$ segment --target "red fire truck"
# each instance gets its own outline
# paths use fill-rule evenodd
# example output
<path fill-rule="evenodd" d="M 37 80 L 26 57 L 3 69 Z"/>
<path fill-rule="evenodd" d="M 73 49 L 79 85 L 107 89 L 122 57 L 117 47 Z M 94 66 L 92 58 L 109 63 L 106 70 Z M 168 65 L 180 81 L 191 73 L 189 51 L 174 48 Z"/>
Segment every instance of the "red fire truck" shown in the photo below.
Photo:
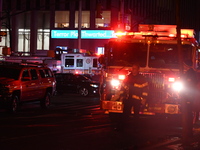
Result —
<path fill-rule="evenodd" d="M 103 65 L 102 70 L 102 77 L 100 94 L 101 94 L 100 98 L 101 108 L 107 113 L 112 112 L 121 113 L 123 110 L 123 100 L 119 99 L 118 94 L 121 84 L 131 69 L 131 65 L 134 63 L 139 63 L 141 67 L 140 69 L 141 73 L 149 79 L 149 94 L 146 107 L 140 113 L 153 114 L 157 113 L 180 114 L 180 102 L 181 100 L 179 94 L 182 87 L 183 89 L 181 82 L 179 81 L 180 77 L 177 42 L 176 31 L 176 25 L 139 25 L 139 29 L 138 32 L 129 32 L 117 33 L 116 31 L 117 38 L 110 39 L 110 41 L 106 44 L 105 49 L 105 54 L 100 60 L 101 64 Z M 194 29 L 181 29 L 181 48 L 183 59 L 183 66 L 185 71 L 190 68 L 197 70 L 199 57 L 198 44 L 194 37 Z"/>

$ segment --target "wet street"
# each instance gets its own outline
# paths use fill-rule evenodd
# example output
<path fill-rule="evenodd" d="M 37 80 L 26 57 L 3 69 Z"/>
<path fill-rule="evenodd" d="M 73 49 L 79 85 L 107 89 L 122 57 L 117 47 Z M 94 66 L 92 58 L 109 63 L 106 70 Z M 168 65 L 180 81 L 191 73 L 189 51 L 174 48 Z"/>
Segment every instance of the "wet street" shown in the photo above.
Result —
<path fill-rule="evenodd" d="M 52 106 L 47 110 L 42 110 L 37 102 L 29 104 L 23 104 L 19 112 L 13 115 L 9 114 L 2 110 L 0 113 L 0 149 L 3 150 L 77 150 L 104 150 L 145 149 L 143 150 L 152 149 L 160 149 L 155 147 L 155 145 L 164 143 L 170 140 L 175 141 L 181 137 L 181 121 L 180 116 L 175 116 L 171 117 L 165 116 L 141 116 L 140 122 L 136 123 L 131 119 L 129 126 L 124 131 L 115 131 L 112 123 L 108 115 L 104 114 L 99 107 L 99 97 L 89 96 L 91 97 L 81 97 L 75 94 L 64 94 L 53 97 Z M 119 116 L 119 114 L 114 116 L 115 121 Z"/>

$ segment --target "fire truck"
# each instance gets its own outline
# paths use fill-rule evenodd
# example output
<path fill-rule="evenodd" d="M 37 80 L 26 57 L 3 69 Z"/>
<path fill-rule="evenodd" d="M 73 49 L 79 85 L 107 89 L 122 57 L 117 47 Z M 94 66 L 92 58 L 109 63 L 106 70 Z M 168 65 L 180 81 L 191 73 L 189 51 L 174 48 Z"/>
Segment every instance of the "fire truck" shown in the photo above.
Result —
<path fill-rule="evenodd" d="M 111 112 L 118 113 L 122 113 L 123 109 L 123 99 L 119 98 L 120 85 L 124 82 L 123 81 L 130 72 L 132 64 L 139 63 L 140 67 L 140 73 L 148 79 L 149 83 L 149 94 L 146 106 L 140 113 L 147 114 L 167 114 L 177 114 L 181 113 L 180 96 L 180 90 L 183 88 L 180 79 L 179 58 L 176 29 L 176 25 L 151 25 L 141 24 L 139 27 L 138 32 L 116 32 L 117 38 L 110 39 L 108 43 L 105 46 L 105 55 L 99 60 L 102 65 L 102 71 L 100 95 L 100 103 L 101 107 L 107 114 Z M 184 72 L 190 68 L 192 68 L 196 71 L 198 71 L 198 62 L 199 58 L 198 43 L 194 37 L 194 29 L 181 29 L 181 48 Z"/>

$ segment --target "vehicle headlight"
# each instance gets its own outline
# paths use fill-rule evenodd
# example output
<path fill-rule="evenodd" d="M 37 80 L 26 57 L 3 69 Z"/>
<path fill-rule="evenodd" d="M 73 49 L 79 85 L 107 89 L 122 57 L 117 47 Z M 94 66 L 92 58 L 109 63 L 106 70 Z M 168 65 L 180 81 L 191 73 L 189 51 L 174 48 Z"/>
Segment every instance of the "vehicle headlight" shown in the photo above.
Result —
<path fill-rule="evenodd" d="M 97 88 L 99 86 L 96 84 L 90 84 L 91 87 Z"/>
<path fill-rule="evenodd" d="M 183 84 L 180 82 L 176 82 L 172 84 L 172 88 L 176 91 L 181 91 L 183 88 Z"/>
<path fill-rule="evenodd" d="M 120 85 L 120 81 L 115 79 L 111 80 L 111 85 L 115 87 L 118 87 Z"/>

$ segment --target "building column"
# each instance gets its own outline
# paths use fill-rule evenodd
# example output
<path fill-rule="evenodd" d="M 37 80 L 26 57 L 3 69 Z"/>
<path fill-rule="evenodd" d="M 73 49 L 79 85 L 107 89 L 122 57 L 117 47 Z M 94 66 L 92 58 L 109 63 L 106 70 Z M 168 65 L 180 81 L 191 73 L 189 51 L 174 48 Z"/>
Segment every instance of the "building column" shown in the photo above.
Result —
<path fill-rule="evenodd" d="M 11 50 L 11 51 L 15 53 L 18 52 L 18 31 L 19 27 L 17 19 L 18 19 L 16 15 L 12 16 L 12 21 L 11 19 L 12 23 L 12 27 L 10 28 L 12 28 L 11 32 L 11 36 L 13 37 L 10 38 L 11 42 L 11 46 L 10 44 Z"/>
<path fill-rule="evenodd" d="M 120 8 L 119 3 L 120 3 L 119 0 L 112 0 L 111 3 L 111 27 L 112 29 L 116 29 L 118 27 L 119 19 L 118 21 L 118 16 Z"/>
<path fill-rule="evenodd" d="M 49 45 L 49 50 L 55 50 L 54 39 L 51 38 L 51 30 L 54 29 L 55 25 L 55 5 L 51 5 L 50 8 L 50 30 Z M 55 4 L 55 0 L 50 1 Z"/>
<path fill-rule="evenodd" d="M 96 15 L 95 17 L 96 13 L 96 2 L 97 1 L 94 0 L 90 1 L 90 29 L 95 29 L 95 25 Z"/>
<path fill-rule="evenodd" d="M 36 54 L 37 46 L 37 31 L 38 27 L 37 24 L 37 20 L 38 16 L 37 11 L 33 10 L 32 12 L 31 10 L 31 23 L 30 28 L 31 26 L 30 35 L 30 53 L 31 55 L 35 55 Z"/>
<path fill-rule="evenodd" d="M 75 27 L 75 1 L 70 1 L 70 10 L 68 11 L 70 11 L 69 15 L 70 13 L 69 20 L 69 27 L 70 29 L 74 29 Z"/>
<path fill-rule="evenodd" d="M 55 23 L 55 10 L 53 9 L 51 9 L 50 14 L 50 31 L 49 44 L 49 50 L 55 50 L 54 39 L 51 38 L 51 30 L 54 29 Z"/>
<path fill-rule="evenodd" d="M 70 8 L 69 12 L 70 10 L 69 23 L 69 29 L 71 30 L 75 28 L 75 13 L 76 1 L 70 1 Z M 69 39 L 67 43 L 68 44 L 64 46 L 67 46 L 69 48 L 78 48 L 78 39 L 76 40 L 71 40 L 75 42 L 71 42 L 70 40 L 72 39 Z M 78 28 L 75 29 L 78 30 Z M 77 2 L 79 2 L 78 0 Z M 66 38 L 65 40 L 67 40 Z"/>

